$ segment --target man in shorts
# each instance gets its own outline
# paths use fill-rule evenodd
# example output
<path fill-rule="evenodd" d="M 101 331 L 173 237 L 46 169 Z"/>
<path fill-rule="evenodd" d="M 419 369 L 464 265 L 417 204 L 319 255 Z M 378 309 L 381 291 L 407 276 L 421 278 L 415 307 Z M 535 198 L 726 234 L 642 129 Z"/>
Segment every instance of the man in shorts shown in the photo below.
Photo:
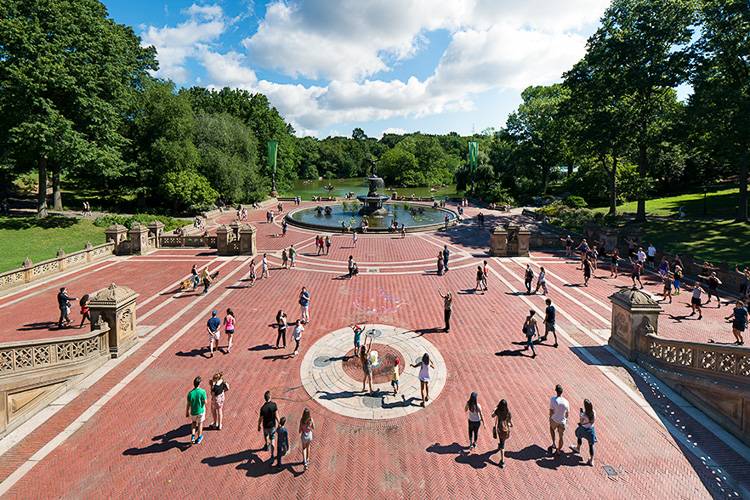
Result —
<path fill-rule="evenodd" d="M 354 340 L 353 338 L 354 346 L 354 352 L 353 357 L 357 357 L 360 350 L 361 344 L 361 338 L 364 327 L 356 324 L 352 324 L 351 327 L 353 331 L 354 335 Z"/>
<path fill-rule="evenodd" d="M 725 318 L 727 320 L 732 320 L 732 330 L 736 340 L 734 344 L 740 345 L 744 345 L 743 332 L 747 329 L 748 315 L 748 311 L 742 300 L 738 300 L 735 307 L 730 315 Z"/>
<path fill-rule="evenodd" d="M 563 436 L 566 426 L 569 413 L 569 402 L 562 396 L 563 390 L 559 383 L 555 388 L 556 395 L 550 398 L 549 420 L 550 424 L 550 432 L 552 441 L 552 445 L 548 449 L 549 453 L 554 450 L 555 455 L 559 455 L 563 449 Z M 557 431 L 559 437 L 557 447 L 555 444 L 555 435 Z"/>
<path fill-rule="evenodd" d="M 202 379 L 199 376 L 194 379 L 194 388 L 187 394 L 186 417 L 191 419 L 191 444 L 200 444 L 203 439 L 203 423 L 205 419 L 205 408 L 207 397 L 205 390 L 199 387 Z M 198 436 L 196 440 L 196 432 Z"/>
<path fill-rule="evenodd" d="M 273 459 L 274 453 L 273 441 L 278 421 L 277 414 L 278 410 L 275 402 L 271 401 L 271 392 L 267 390 L 264 394 L 265 403 L 261 406 L 258 422 L 258 432 L 262 430 L 265 441 L 263 451 L 270 451 L 271 455 L 271 459 Z"/>
<path fill-rule="evenodd" d="M 647 249 L 647 260 L 649 268 L 653 269 L 655 267 L 655 263 L 656 249 L 653 243 L 649 243 L 649 245 Z"/>
<path fill-rule="evenodd" d="M 552 332 L 554 339 L 554 347 L 557 348 L 558 346 L 558 341 L 557 341 L 555 324 L 556 320 L 556 310 L 554 306 L 551 299 L 547 298 L 545 301 L 546 305 L 544 323 L 545 327 L 545 331 L 541 341 L 546 341 L 548 334 Z"/>

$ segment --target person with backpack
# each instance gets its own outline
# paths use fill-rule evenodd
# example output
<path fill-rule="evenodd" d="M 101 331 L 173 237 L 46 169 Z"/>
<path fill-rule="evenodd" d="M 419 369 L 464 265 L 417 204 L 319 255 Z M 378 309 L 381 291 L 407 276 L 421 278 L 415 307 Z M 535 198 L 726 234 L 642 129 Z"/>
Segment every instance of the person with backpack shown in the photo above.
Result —
<path fill-rule="evenodd" d="M 510 435 L 510 428 L 513 427 L 511 417 L 511 413 L 508 407 L 507 401 L 505 399 L 501 399 L 492 415 L 495 419 L 495 424 L 493 428 L 493 435 L 498 441 L 498 448 L 500 451 L 500 468 L 504 468 L 504 459 L 505 443 Z"/>

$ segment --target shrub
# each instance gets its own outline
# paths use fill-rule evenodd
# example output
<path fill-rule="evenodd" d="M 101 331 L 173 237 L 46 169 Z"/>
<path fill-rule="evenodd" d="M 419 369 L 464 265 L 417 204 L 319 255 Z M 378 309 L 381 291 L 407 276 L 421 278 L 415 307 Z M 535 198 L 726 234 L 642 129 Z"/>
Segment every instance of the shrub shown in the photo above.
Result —
<path fill-rule="evenodd" d="M 570 195 L 564 199 L 564 203 L 567 207 L 572 208 L 584 208 L 588 206 L 585 200 L 580 196 L 574 195 Z"/>
<path fill-rule="evenodd" d="M 163 215 L 143 214 L 136 214 L 131 216 L 125 215 L 117 215 L 111 214 L 98 217 L 93 223 L 98 227 L 107 227 L 113 224 L 120 224 L 130 229 L 135 222 L 145 225 L 153 221 L 160 221 L 165 225 L 164 230 L 171 231 L 176 228 L 191 222 L 185 219 L 179 219 Z"/>
<path fill-rule="evenodd" d="M 163 194 L 166 200 L 172 204 L 175 210 L 179 210 L 199 211 L 209 208 L 218 197 L 217 191 L 212 188 L 208 180 L 202 175 L 196 172 L 189 170 L 175 172 L 169 172 L 164 176 L 162 188 Z"/>

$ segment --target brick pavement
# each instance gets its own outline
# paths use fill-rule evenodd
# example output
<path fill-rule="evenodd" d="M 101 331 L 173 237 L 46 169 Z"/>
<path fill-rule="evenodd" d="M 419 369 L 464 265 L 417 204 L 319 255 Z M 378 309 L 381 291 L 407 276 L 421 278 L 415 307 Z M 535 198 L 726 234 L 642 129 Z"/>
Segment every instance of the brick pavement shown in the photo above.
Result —
<path fill-rule="evenodd" d="M 299 269 L 272 271 L 271 279 L 259 281 L 254 287 L 231 287 L 247 270 L 244 260 L 229 261 L 226 271 L 238 271 L 206 297 L 154 299 L 148 307 L 165 304 L 149 318 L 149 324 L 171 324 L 19 444 L 0 457 L 0 480 L 6 477 L 140 364 L 150 363 L 15 484 L 8 493 L 9 498 L 111 496 L 178 497 L 259 496 L 271 498 L 430 497 L 440 498 L 509 496 L 539 498 L 554 487 L 556 494 L 586 498 L 717 498 L 749 486 L 750 470 L 739 451 L 734 451 L 708 431 L 704 424 L 667 400 L 661 391 L 602 347 L 609 317 L 607 296 L 615 290 L 614 280 L 592 280 L 591 286 L 582 290 L 564 286 L 579 279 L 575 266 L 551 254 L 535 253 L 531 257 L 552 271 L 550 294 L 562 310 L 560 347 L 539 346 L 536 360 L 520 353 L 521 323 L 530 306 L 541 307 L 543 296 L 521 297 L 514 292 L 523 287 L 523 259 L 490 259 L 491 275 L 487 294 L 474 294 L 474 265 L 486 257 L 477 256 L 487 234 L 465 225 L 443 234 L 409 235 L 405 241 L 392 241 L 388 235 L 360 237 L 356 260 L 389 263 L 372 265 L 379 272 L 365 273 L 351 280 L 335 279 L 348 253 L 346 237 L 336 238 L 330 257 L 301 256 Z M 376 322 L 421 331 L 445 358 L 446 387 L 426 409 L 398 419 L 362 421 L 328 411 L 312 400 L 301 385 L 300 362 L 315 340 L 354 321 Z M 597 411 L 597 465 L 592 468 L 579 464 L 576 457 L 548 458 L 547 403 L 555 383 L 562 383 L 574 414 L 584 397 L 591 398 Z M 206 379 L 221 369 L 231 387 L 225 406 L 225 429 L 208 432 L 203 444 L 189 448 L 189 430 L 184 414 L 184 397 L 196 373 Z M 515 426 L 507 445 L 506 469 L 499 469 L 490 431 L 482 429 L 475 454 L 463 453 L 467 438 L 464 403 L 471 391 L 477 391 L 487 417 L 501 396 L 509 400 Z M 287 418 L 291 444 L 287 467 L 277 470 L 267 464 L 268 454 L 259 450 L 263 438 L 255 429 L 262 393 L 269 388 Z M 286 309 L 291 320 L 298 316 L 297 293 L 303 284 L 312 291 L 311 317 L 298 358 L 288 358 L 270 346 L 276 339 L 272 320 L 278 308 Z M 232 354 L 202 357 L 206 339 L 202 309 L 233 307 L 238 327 Z M 317 424 L 309 472 L 302 472 L 296 424 L 304 406 L 309 406 Z M 149 262 L 157 256 L 122 265 L 127 269 L 162 267 L 148 290 L 158 292 L 190 265 Z M 659 322 L 672 336 L 699 336 L 717 322 L 717 312 L 707 312 L 700 334 L 692 323 Z M 454 251 L 455 267 L 442 278 L 432 274 L 431 257 L 445 241 Z M 442 305 L 437 289 L 456 292 L 452 333 L 436 333 L 442 325 Z M 268 237 L 258 239 L 261 250 L 278 251 L 280 238 L 271 238 L 273 225 L 260 224 Z M 301 243 L 315 233 L 289 229 Z M 27 310 L 22 303 L 6 308 L 21 316 Z M 609 479 L 602 466 L 609 464 L 618 475 Z"/>

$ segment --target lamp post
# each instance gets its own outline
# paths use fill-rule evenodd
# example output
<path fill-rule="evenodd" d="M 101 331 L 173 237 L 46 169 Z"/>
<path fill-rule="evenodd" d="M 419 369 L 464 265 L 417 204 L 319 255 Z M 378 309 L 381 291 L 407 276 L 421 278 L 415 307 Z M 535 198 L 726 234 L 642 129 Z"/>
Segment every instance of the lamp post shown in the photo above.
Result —
<path fill-rule="evenodd" d="M 268 166 L 271 171 L 272 175 L 272 185 L 271 196 L 275 197 L 278 196 L 276 182 L 276 165 L 277 161 L 278 141 L 274 140 L 270 140 L 267 144 L 268 162 Z"/>

